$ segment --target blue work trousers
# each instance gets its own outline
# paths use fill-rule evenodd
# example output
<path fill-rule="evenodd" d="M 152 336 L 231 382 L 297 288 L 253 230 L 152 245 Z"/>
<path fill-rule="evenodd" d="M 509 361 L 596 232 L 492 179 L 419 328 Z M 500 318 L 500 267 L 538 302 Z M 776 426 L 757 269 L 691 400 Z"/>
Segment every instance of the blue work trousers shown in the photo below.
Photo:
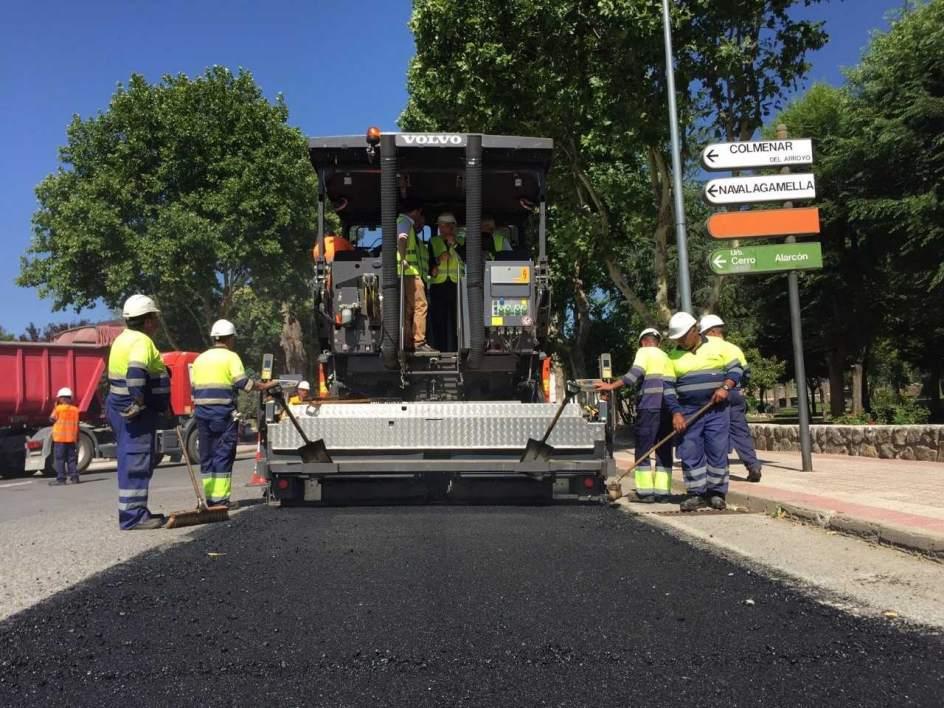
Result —
<path fill-rule="evenodd" d="M 108 420 L 114 432 L 117 446 L 118 507 L 119 525 L 122 530 L 128 530 L 152 517 L 148 507 L 148 492 L 156 461 L 155 448 L 158 417 L 156 413 L 146 409 L 134 418 L 129 420 L 121 416 L 117 408 L 109 404 L 107 408 Z"/>
<path fill-rule="evenodd" d="M 682 463 L 683 475 L 687 491 L 694 495 L 716 494 L 725 495 L 728 490 L 729 475 L 727 466 L 729 446 L 730 424 L 730 410 L 726 402 L 714 406 L 690 424 L 682 435 L 676 451 Z M 683 406 L 683 414 L 687 419 L 698 410 L 701 406 Z"/>
<path fill-rule="evenodd" d="M 749 472 L 761 469 L 761 464 L 758 459 L 746 417 L 746 401 L 740 389 L 734 389 L 729 392 L 728 400 L 730 409 L 730 440 L 729 451 L 733 449 L 737 452 L 739 458 Z"/>
<path fill-rule="evenodd" d="M 673 452 L 671 440 L 655 450 L 655 472 L 653 473 L 649 457 L 637 464 L 635 469 L 636 491 L 638 497 L 655 496 L 668 496 L 671 492 L 671 477 L 673 461 Z M 635 430 L 635 456 L 639 457 L 672 431 L 671 417 L 666 408 L 660 409 L 638 409 Z"/>
<path fill-rule="evenodd" d="M 233 418 L 231 413 L 217 413 L 203 414 L 198 410 L 196 420 L 200 452 L 200 461 L 202 481 L 208 504 L 213 505 L 228 502 L 231 491 L 231 478 L 238 439 L 238 423 Z"/>
<path fill-rule="evenodd" d="M 56 477 L 58 481 L 63 482 L 66 480 L 66 474 L 68 469 L 68 478 L 73 481 L 79 481 L 79 476 L 77 469 L 77 443 L 53 442 L 54 465 L 56 473 Z"/>

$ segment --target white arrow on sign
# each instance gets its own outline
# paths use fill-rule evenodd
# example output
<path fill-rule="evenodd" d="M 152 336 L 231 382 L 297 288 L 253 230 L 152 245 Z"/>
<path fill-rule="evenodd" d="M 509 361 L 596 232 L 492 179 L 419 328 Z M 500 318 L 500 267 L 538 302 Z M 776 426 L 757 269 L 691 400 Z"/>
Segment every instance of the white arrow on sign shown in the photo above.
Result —
<path fill-rule="evenodd" d="M 715 256 L 712 262 L 716 269 L 721 269 L 728 262 L 722 258 L 721 253 Z"/>
<path fill-rule="evenodd" d="M 812 140 L 808 139 L 786 139 L 780 140 L 722 143 L 708 145 L 703 151 L 701 160 L 706 170 L 725 170 L 813 164 Z"/>
<path fill-rule="evenodd" d="M 719 205 L 761 202 L 813 199 L 816 195 L 815 186 L 815 178 L 813 174 L 806 173 L 714 179 L 707 182 L 704 188 L 704 197 L 709 203 Z"/>

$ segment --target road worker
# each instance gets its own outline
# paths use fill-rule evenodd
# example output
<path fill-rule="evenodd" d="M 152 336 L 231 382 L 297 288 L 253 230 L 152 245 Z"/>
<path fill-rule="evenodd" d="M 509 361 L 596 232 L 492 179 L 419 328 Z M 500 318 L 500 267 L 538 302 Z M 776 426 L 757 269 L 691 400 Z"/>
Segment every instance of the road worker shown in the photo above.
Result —
<path fill-rule="evenodd" d="M 309 382 L 303 380 L 296 386 L 296 393 L 289 398 L 288 403 L 291 405 L 300 405 L 309 402 L 311 399 L 310 392 L 311 386 Z"/>
<path fill-rule="evenodd" d="M 77 468 L 77 446 L 79 431 L 79 408 L 73 404 L 73 391 L 65 386 L 58 391 L 56 405 L 50 417 L 53 423 L 52 438 L 55 471 L 56 479 L 49 482 L 49 486 L 61 486 L 66 484 L 68 470 L 68 481 L 77 484 L 80 480 Z"/>
<path fill-rule="evenodd" d="M 108 363 L 109 391 L 106 402 L 106 412 L 117 442 L 117 464 L 119 525 L 122 530 L 148 530 L 161 528 L 165 520 L 163 515 L 153 514 L 148 509 L 149 484 L 156 462 L 156 433 L 159 417 L 168 410 L 170 386 L 168 372 L 152 339 L 160 327 L 159 311 L 153 299 L 143 294 L 134 294 L 124 302 L 122 313 L 127 328 L 112 342 Z"/>
<path fill-rule="evenodd" d="M 201 473 L 205 497 L 209 506 L 230 506 L 231 478 L 238 437 L 236 406 L 238 391 L 267 390 L 277 385 L 279 381 L 257 382 L 247 376 L 239 356 L 234 350 L 236 331 L 233 323 L 222 318 L 213 324 L 210 333 L 215 345 L 197 357 L 192 366 L 191 379 L 199 444 Z"/>
<path fill-rule="evenodd" d="M 425 224 L 422 204 L 418 200 L 406 199 L 401 206 L 401 211 L 397 220 L 398 275 L 402 276 L 401 283 L 404 305 L 402 314 L 403 348 L 423 354 L 437 353 L 428 345 L 426 336 L 428 307 L 426 284 L 429 279 L 429 250 L 420 235 Z"/>
<path fill-rule="evenodd" d="M 657 329 L 647 328 L 640 333 L 639 346 L 631 369 L 620 379 L 611 383 L 598 383 L 596 389 L 600 391 L 613 391 L 625 386 L 638 385 L 640 391 L 635 432 L 635 457 L 639 457 L 672 432 L 672 420 L 663 403 L 664 376 L 669 364 L 668 356 L 660 349 L 661 335 Z M 639 502 L 647 503 L 667 501 L 671 492 L 671 479 L 673 459 L 672 445 L 670 440 L 655 450 L 656 461 L 654 473 L 649 457 L 639 461 L 635 469 L 636 496 Z"/>
<path fill-rule="evenodd" d="M 430 286 L 431 329 L 435 346 L 447 352 L 458 352 L 457 319 L 458 296 L 457 289 L 460 278 L 464 276 L 464 263 L 460 254 L 456 231 L 457 225 L 455 216 L 450 212 L 444 212 L 437 217 L 437 234 L 431 238 L 430 246 L 432 259 Z"/>
<path fill-rule="evenodd" d="M 483 216 L 481 223 L 482 239 L 482 250 L 486 259 L 493 260 L 499 252 L 510 252 L 512 248 L 507 235 L 507 229 L 500 228 L 496 228 L 496 222 L 494 218 L 490 216 Z"/>
<path fill-rule="evenodd" d="M 664 400 L 673 417 L 673 427 L 680 436 L 677 452 L 682 464 L 684 480 L 689 496 L 680 506 L 682 511 L 692 511 L 702 508 L 724 509 L 729 480 L 727 462 L 730 427 L 730 413 L 727 401 L 729 394 L 738 384 L 743 372 L 740 362 L 732 356 L 720 339 L 701 336 L 696 319 L 688 312 L 678 312 L 670 319 L 668 337 L 676 342 L 677 348 L 669 354 L 670 366 L 666 374 Z M 695 417 L 696 412 L 707 404 L 711 404 L 707 411 Z"/>
<path fill-rule="evenodd" d="M 731 418 L 729 450 L 733 449 L 737 451 L 739 458 L 748 471 L 748 482 L 760 482 L 762 474 L 762 466 L 758 458 L 746 417 L 746 401 L 741 387 L 748 381 L 749 373 L 746 357 L 740 347 L 725 340 L 724 332 L 725 322 L 716 315 L 709 314 L 702 317 L 699 323 L 700 333 L 707 337 L 721 339 L 730 351 L 732 356 L 737 358 L 744 370 L 742 378 L 737 387 L 731 391 L 728 398 Z"/>

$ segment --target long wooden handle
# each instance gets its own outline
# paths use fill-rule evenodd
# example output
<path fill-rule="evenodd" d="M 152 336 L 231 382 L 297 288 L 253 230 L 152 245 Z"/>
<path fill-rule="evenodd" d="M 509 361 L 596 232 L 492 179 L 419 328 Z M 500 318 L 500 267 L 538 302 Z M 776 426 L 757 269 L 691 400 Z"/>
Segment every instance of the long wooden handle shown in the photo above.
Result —
<path fill-rule="evenodd" d="M 179 444 L 181 448 L 182 456 L 185 462 L 194 490 L 198 504 L 198 509 L 203 509 L 208 507 L 197 482 L 188 451 L 184 442 L 180 425 L 176 426 L 176 432 Z"/>
<path fill-rule="evenodd" d="M 618 484 L 643 461 L 647 459 L 653 452 L 667 442 L 678 433 L 673 429 L 673 431 L 657 442 L 642 455 L 638 457 L 628 469 L 619 476 L 614 484 Z M 714 401 L 709 401 L 685 421 L 687 427 L 705 412 L 713 405 Z"/>

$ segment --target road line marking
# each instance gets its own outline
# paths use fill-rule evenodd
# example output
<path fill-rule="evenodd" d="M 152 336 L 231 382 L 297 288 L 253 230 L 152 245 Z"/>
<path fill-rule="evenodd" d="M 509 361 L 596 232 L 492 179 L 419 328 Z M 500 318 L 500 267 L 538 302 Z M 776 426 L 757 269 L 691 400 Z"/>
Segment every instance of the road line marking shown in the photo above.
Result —
<path fill-rule="evenodd" d="M 0 488 L 4 488 L 21 486 L 25 485 L 32 484 L 32 481 L 24 481 L 20 482 L 5 484 L 0 484 Z"/>

